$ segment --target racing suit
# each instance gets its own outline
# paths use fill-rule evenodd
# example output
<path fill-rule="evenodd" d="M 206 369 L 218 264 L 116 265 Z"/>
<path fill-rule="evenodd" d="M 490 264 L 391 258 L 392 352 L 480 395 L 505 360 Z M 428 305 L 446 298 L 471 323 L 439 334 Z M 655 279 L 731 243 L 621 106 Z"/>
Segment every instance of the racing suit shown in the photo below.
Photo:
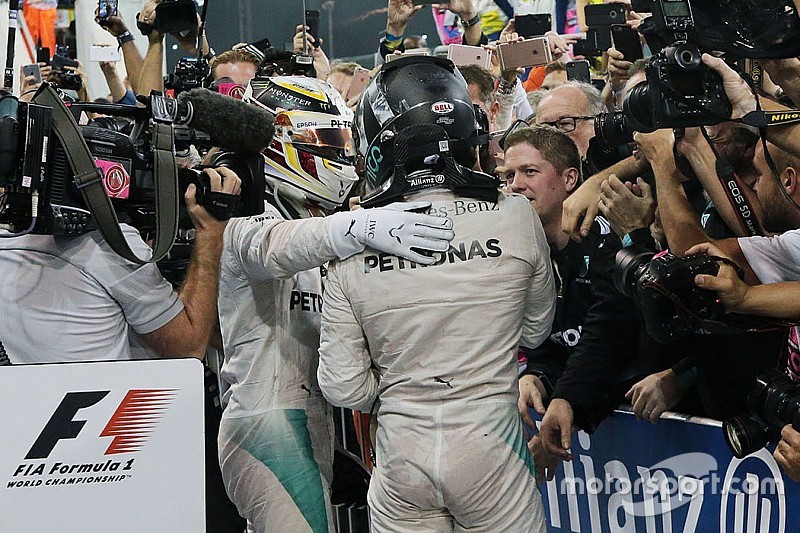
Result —
<path fill-rule="evenodd" d="M 452 217 L 456 236 L 447 252 L 434 254 L 436 264 L 425 267 L 370 250 L 330 265 L 323 311 L 318 376 L 323 395 L 336 405 L 371 412 L 379 401 L 376 459 L 368 495 L 373 532 L 516 531 L 545 531 L 544 514 L 522 425 L 517 409 L 517 347 L 520 341 L 534 347 L 545 339 L 553 319 L 555 296 L 547 245 L 541 224 L 527 199 L 518 195 L 500 195 L 497 203 L 457 197 L 447 192 L 426 192 L 419 199 L 432 201 L 431 212 Z"/>
<path fill-rule="evenodd" d="M 316 381 L 317 354 L 322 297 L 323 263 L 336 257 L 328 238 L 325 219 L 317 217 L 286 223 L 275 208 L 268 206 L 264 215 L 239 219 L 231 219 L 225 231 L 218 305 L 225 357 L 220 377 L 230 387 L 223 395 L 224 410 L 219 435 L 219 455 L 226 490 L 252 531 L 334 532 L 331 516 L 329 487 L 331 483 L 334 439 L 330 407 L 322 396 Z"/>

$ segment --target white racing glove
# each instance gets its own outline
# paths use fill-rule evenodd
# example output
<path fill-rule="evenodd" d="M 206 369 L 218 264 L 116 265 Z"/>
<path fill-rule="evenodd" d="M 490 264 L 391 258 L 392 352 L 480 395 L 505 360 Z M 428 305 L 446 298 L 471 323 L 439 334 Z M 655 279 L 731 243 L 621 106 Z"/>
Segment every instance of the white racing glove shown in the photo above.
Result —
<path fill-rule="evenodd" d="M 430 202 L 397 202 L 381 208 L 361 209 L 333 214 L 329 218 L 328 231 L 334 251 L 340 259 L 344 259 L 362 251 L 368 247 L 426 265 L 434 263 L 435 258 L 420 254 L 419 251 L 442 252 L 448 251 L 450 241 L 454 238 L 453 225 L 451 218 L 430 215 L 418 212 L 430 208 Z"/>

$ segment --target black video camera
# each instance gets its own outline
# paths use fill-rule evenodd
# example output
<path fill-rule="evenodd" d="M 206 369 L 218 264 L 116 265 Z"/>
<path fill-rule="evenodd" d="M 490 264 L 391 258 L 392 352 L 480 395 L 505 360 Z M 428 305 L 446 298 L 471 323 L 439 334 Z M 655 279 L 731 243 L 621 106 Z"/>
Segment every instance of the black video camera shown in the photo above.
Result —
<path fill-rule="evenodd" d="M 726 441 L 733 455 L 740 459 L 763 448 L 769 443 L 778 441 L 783 427 L 788 424 L 792 424 L 796 430 L 800 430 L 800 383 L 792 382 L 788 376 L 776 370 L 768 370 L 760 374 L 753 389 L 749 392 L 747 401 L 750 413 L 733 417 L 723 422 L 723 430 Z"/>
<path fill-rule="evenodd" d="M 678 257 L 666 252 L 657 254 L 632 248 L 623 248 L 617 253 L 614 274 L 614 285 L 621 292 L 633 299 L 643 315 L 648 336 L 661 343 L 669 343 L 704 328 L 708 322 L 719 322 L 724 317 L 725 311 L 715 292 L 697 287 L 693 281 L 697 274 L 716 275 L 719 270 L 716 260 L 705 254 Z"/>
<path fill-rule="evenodd" d="M 677 128 L 716 124 L 730 118 L 732 107 L 727 98 L 720 76 L 701 62 L 702 50 L 693 42 L 692 33 L 694 25 L 691 7 L 688 0 L 654 0 L 653 5 L 653 15 L 644 20 L 639 30 L 645 37 L 651 50 L 660 50 L 651 60 L 646 69 L 647 80 L 634 87 L 626 98 L 623 107 L 629 130 L 648 132 L 663 128 Z"/>

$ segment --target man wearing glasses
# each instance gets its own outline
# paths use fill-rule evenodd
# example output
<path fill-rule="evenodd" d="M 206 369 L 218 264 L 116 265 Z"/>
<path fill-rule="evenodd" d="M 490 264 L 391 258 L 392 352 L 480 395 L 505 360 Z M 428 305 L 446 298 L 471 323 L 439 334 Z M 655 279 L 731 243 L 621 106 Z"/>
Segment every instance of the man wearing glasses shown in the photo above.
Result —
<path fill-rule="evenodd" d="M 553 126 L 569 136 L 578 148 L 581 159 L 586 159 L 589 143 L 594 134 L 594 128 L 593 121 L 595 116 L 606 111 L 605 103 L 599 91 L 590 84 L 572 81 L 550 90 L 539 102 L 536 112 L 536 123 Z"/>

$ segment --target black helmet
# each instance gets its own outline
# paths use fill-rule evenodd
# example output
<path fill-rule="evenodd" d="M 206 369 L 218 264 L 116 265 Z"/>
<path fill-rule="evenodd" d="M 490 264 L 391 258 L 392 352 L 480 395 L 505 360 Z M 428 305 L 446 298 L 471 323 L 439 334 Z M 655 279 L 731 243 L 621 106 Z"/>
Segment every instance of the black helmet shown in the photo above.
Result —
<path fill-rule="evenodd" d="M 366 194 L 362 201 L 365 206 L 381 205 L 401 198 L 406 193 L 432 187 L 446 187 L 466 196 L 496 198 L 498 181 L 490 176 L 470 170 L 476 162 L 476 147 L 488 141 L 488 136 L 481 133 L 465 80 L 450 60 L 427 56 L 408 56 L 386 63 L 365 90 L 357 109 L 353 129 L 356 148 L 364 159 Z"/>

